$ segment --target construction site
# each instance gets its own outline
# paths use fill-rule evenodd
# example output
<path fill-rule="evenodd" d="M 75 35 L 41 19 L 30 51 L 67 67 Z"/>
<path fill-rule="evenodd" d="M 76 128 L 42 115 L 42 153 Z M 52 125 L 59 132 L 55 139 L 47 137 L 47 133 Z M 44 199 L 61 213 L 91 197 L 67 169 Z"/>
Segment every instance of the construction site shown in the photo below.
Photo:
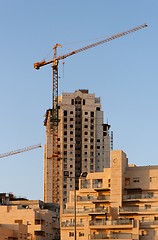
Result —
<path fill-rule="evenodd" d="M 86 88 L 80 89 L 76 88 L 73 92 L 63 92 L 59 97 L 59 67 L 60 61 L 72 56 L 125 36 L 134 33 L 147 27 L 147 23 L 133 28 L 83 47 L 58 56 L 57 49 L 62 46 L 58 43 L 54 45 L 53 52 L 53 59 L 48 61 L 44 60 L 34 63 L 34 69 L 38 70 L 48 64 L 52 69 L 52 91 L 51 108 L 46 110 L 44 121 L 46 141 L 44 147 L 44 166 L 43 173 L 44 177 L 43 188 L 44 196 L 43 200 L 30 200 L 26 198 L 17 198 L 11 193 L 0 193 L 0 240 L 8 239 L 9 240 L 62 240 L 66 239 L 75 240 L 91 240 L 95 239 L 99 240 L 108 239 L 141 240 L 158 239 L 158 166 L 138 166 L 128 163 L 127 155 L 121 150 L 114 150 L 113 132 L 109 122 L 104 120 L 104 113 L 102 109 L 101 96 L 97 96 Z M 42 147 L 41 144 L 31 146 L 1 154 L 0 159 Z"/>

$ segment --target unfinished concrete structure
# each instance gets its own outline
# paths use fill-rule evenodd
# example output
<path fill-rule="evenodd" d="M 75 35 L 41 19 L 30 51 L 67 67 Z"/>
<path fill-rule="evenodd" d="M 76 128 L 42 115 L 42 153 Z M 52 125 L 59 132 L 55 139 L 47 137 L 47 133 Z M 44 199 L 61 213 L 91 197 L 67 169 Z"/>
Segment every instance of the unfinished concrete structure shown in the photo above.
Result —
<path fill-rule="evenodd" d="M 96 239 L 100 240 L 104 239 L 108 239 L 112 240 L 116 239 L 135 240 L 158 240 L 158 166 L 137 166 L 133 164 L 128 164 L 128 160 L 124 152 L 115 150 L 111 152 L 111 168 L 105 168 L 103 172 L 97 173 L 89 173 L 86 179 L 80 179 L 80 186 L 77 192 L 76 203 L 76 231 L 77 229 L 76 240 L 82 240 L 87 239 L 91 240 Z M 74 191 L 71 191 L 70 199 L 63 214 L 61 216 L 61 240 L 67 239 L 74 240 L 74 228 L 75 224 L 74 213 Z"/>
<path fill-rule="evenodd" d="M 101 172 L 106 166 L 106 168 L 110 166 L 110 140 L 109 131 L 110 125 L 104 123 L 103 116 L 103 112 L 101 109 L 101 104 L 100 99 L 93 94 L 89 93 L 88 90 L 79 90 L 72 93 L 63 93 L 58 99 L 58 109 L 59 113 L 58 116 L 59 120 L 58 125 L 58 164 L 57 168 L 53 169 L 53 158 L 52 154 L 53 140 L 50 121 L 51 121 L 51 110 L 47 111 L 45 120 L 46 132 L 46 140 L 44 160 L 44 201 L 46 202 L 63 201 L 63 205 L 60 206 L 65 206 L 68 196 L 68 192 L 74 189 L 75 184 L 74 177 L 79 175 L 83 172 Z M 53 181 L 58 180 L 58 188 L 57 197 L 52 195 L 56 192 L 53 188 Z M 63 176 L 65 172 L 69 173 L 69 178 Z M 78 182 L 76 178 L 76 187 L 78 187 Z"/>

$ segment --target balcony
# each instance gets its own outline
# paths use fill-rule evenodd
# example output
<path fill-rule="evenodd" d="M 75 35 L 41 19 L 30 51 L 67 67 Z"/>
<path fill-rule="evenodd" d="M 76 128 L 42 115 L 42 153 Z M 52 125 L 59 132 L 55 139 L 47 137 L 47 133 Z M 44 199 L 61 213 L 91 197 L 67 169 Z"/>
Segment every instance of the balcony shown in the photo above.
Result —
<path fill-rule="evenodd" d="M 92 200 L 92 202 L 109 202 L 110 200 L 110 195 L 101 195 L 96 198 L 97 199 Z"/>
<path fill-rule="evenodd" d="M 91 202 L 97 199 L 97 197 L 93 196 L 77 196 L 77 202 L 81 202 L 90 201 Z"/>
<path fill-rule="evenodd" d="M 74 227 L 75 225 L 75 223 L 70 221 L 65 221 L 61 223 L 61 227 Z M 76 222 L 76 226 L 81 227 L 85 226 L 84 225 L 84 223 L 82 222 Z"/>
<path fill-rule="evenodd" d="M 108 212 L 108 208 L 105 208 L 101 207 L 99 208 L 77 208 L 76 210 L 76 214 L 87 214 L 85 213 L 90 214 L 104 214 Z M 64 210 L 64 214 L 74 214 L 74 209 L 72 208 L 70 209 L 66 209 Z"/>
<path fill-rule="evenodd" d="M 119 213 L 121 214 L 126 213 L 124 214 L 129 213 L 135 213 L 140 214 L 145 213 L 147 213 L 145 214 L 150 213 L 148 214 L 156 212 L 157 214 L 158 210 L 158 207 L 152 207 L 149 205 L 147 205 L 143 207 L 136 206 L 130 207 L 125 207 L 119 208 Z"/>
<path fill-rule="evenodd" d="M 130 233 L 112 233 L 108 235 L 106 234 L 98 234 L 90 235 L 90 240 L 97 239 L 97 240 L 108 239 L 112 240 L 117 239 L 132 240 L 138 240 L 139 238 L 139 236 L 138 235 L 134 235 Z"/>
<path fill-rule="evenodd" d="M 111 221 L 103 219 L 102 220 L 92 221 L 89 222 L 90 228 L 91 229 L 117 229 L 128 228 L 132 228 L 133 226 L 133 221 L 129 219 L 120 219 Z"/>
<path fill-rule="evenodd" d="M 158 227 L 158 221 L 141 221 L 140 223 L 140 227 L 145 228 L 149 228 L 153 226 L 156 227 Z"/>
<path fill-rule="evenodd" d="M 144 194 L 138 194 L 132 195 L 134 194 L 128 195 L 124 195 L 123 198 L 124 201 L 133 200 L 143 200 L 150 199 L 154 200 L 155 198 L 155 201 L 158 197 L 158 195 L 155 195 L 151 193 L 148 193 Z"/>

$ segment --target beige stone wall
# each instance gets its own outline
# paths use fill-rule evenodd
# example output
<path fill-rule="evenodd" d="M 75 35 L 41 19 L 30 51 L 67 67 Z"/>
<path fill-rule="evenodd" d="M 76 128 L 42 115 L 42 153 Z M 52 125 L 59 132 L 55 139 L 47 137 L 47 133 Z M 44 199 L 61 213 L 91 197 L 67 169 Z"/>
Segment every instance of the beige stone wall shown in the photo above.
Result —
<path fill-rule="evenodd" d="M 87 175 L 86 182 L 82 183 L 83 179 L 80 180 L 79 190 L 76 192 L 77 196 L 76 208 L 77 214 L 76 220 L 77 228 L 77 240 L 84 239 L 90 239 L 114 239 L 157 240 L 158 238 L 158 166 L 144 166 L 138 167 L 132 164 L 128 165 L 128 160 L 126 154 L 122 151 L 116 150 L 111 152 L 111 167 L 104 169 L 104 172 L 96 173 L 90 173 Z M 74 239 L 73 232 L 74 234 L 74 194 L 73 190 L 70 194 L 70 200 L 67 204 L 63 215 L 61 215 L 61 240 L 68 239 Z M 99 180 L 99 186 L 94 188 L 93 185 L 96 180 Z"/>

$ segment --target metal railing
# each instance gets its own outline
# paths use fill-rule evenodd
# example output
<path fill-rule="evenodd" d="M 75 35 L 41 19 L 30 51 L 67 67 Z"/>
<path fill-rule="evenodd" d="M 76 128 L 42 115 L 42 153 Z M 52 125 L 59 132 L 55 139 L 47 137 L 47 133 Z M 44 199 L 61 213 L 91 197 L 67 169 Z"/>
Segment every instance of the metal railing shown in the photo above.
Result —
<path fill-rule="evenodd" d="M 107 213 L 108 212 L 108 208 L 105 208 L 102 207 L 98 208 L 78 208 L 76 209 L 76 213 Z M 70 213 L 74 214 L 74 209 L 72 208 L 70 209 L 66 209 L 64 210 L 64 214 L 70 214 L 68 213 L 72 214 Z"/>
<path fill-rule="evenodd" d="M 75 223 L 70 221 L 65 221 L 61 223 L 61 227 L 74 227 L 75 225 Z M 76 226 L 84 226 L 84 223 L 82 222 L 76 222 Z"/>
<path fill-rule="evenodd" d="M 121 213 L 128 212 L 158 212 L 158 207 L 152 207 L 148 206 L 142 207 L 138 207 L 132 206 L 134 207 L 123 207 L 119 208 L 119 212 Z"/>
<path fill-rule="evenodd" d="M 131 195 L 133 194 L 129 195 L 125 195 L 123 196 L 123 200 L 138 199 L 147 199 L 154 198 L 158 198 L 158 195 L 155 195 L 148 193 L 144 194 L 139 194 Z"/>
<path fill-rule="evenodd" d="M 133 223 L 134 222 L 130 219 L 125 219 L 113 220 L 109 221 L 111 220 L 106 220 L 104 219 L 100 221 L 96 220 L 98 221 L 90 221 L 89 224 L 91 226 L 100 225 L 98 226 L 103 225 L 132 225 Z"/>
<path fill-rule="evenodd" d="M 112 233 L 108 235 L 106 234 L 96 234 L 90 235 L 90 240 L 93 239 L 139 239 L 138 235 L 134 235 L 131 233 Z"/>

